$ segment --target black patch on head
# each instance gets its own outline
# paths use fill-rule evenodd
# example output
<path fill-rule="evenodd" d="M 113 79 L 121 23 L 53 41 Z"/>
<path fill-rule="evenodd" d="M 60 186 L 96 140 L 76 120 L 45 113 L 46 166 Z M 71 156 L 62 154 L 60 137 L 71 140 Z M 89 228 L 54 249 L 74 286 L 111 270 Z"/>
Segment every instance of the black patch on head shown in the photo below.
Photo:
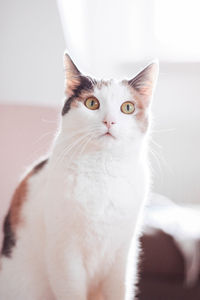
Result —
<path fill-rule="evenodd" d="M 12 248 L 15 246 L 16 242 L 15 234 L 14 233 L 11 226 L 10 217 L 10 213 L 9 211 L 4 220 L 3 230 L 4 236 L 3 245 L 1 250 L 1 254 L 7 257 L 11 257 Z"/>
<path fill-rule="evenodd" d="M 62 116 L 63 116 L 70 110 L 71 104 L 74 100 L 75 98 L 75 96 L 71 96 L 71 97 L 67 99 L 62 110 Z"/>
<path fill-rule="evenodd" d="M 96 83 L 96 81 L 92 79 L 91 78 L 86 76 L 80 75 L 80 82 L 78 86 L 73 90 L 73 95 L 69 98 L 66 101 L 62 110 L 62 115 L 64 115 L 70 110 L 71 104 L 75 99 L 75 98 L 79 97 L 80 93 L 84 90 L 86 91 L 93 90 L 93 88 Z"/>

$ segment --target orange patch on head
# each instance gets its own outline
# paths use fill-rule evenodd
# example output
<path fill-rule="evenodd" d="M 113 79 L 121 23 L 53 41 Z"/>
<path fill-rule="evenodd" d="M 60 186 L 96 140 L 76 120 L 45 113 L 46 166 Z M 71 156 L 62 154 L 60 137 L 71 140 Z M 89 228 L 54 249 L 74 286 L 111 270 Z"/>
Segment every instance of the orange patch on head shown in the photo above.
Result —
<path fill-rule="evenodd" d="M 72 101 L 70 106 L 73 107 L 78 107 L 78 103 L 80 102 L 84 103 L 87 98 L 92 97 L 93 97 L 92 93 L 91 92 L 86 90 L 82 90 L 79 95 L 78 97 L 74 98 L 74 100 Z"/>
<path fill-rule="evenodd" d="M 128 86 L 129 89 L 131 93 L 133 101 L 135 104 L 137 113 L 136 114 L 136 119 L 138 120 L 140 128 L 144 133 L 147 131 L 149 123 L 149 120 L 148 115 L 146 110 L 148 105 L 145 100 L 146 100 L 146 98 L 138 93 L 137 91 L 132 88 L 133 87 Z"/>
<path fill-rule="evenodd" d="M 77 99 L 82 102 L 84 102 L 87 98 L 92 97 L 94 97 L 92 93 L 90 92 L 92 91 L 82 90 L 78 98 Z"/>
<path fill-rule="evenodd" d="M 75 108 L 78 107 L 78 99 L 74 99 L 76 100 L 72 101 L 70 106 Z"/>
<path fill-rule="evenodd" d="M 140 127 L 142 131 L 143 132 L 145 133 L 147 131 L 149 123 L 149 119 L 147 115 L 146 115 L 144 111 L 140 110 L 137 114 L 136 117 L 140 124 Z"/>
<path fill-rule="evenodd" d="M 65 93 L 69 96 L 67 97 L 71 97 L 73 95 L 73 91 L 78 87 L 80 83 L 80 79 L 79 78 L 75 78 L 68 75 L 66 75 L 70 77 L 66 79 L 66 88 Z"/>

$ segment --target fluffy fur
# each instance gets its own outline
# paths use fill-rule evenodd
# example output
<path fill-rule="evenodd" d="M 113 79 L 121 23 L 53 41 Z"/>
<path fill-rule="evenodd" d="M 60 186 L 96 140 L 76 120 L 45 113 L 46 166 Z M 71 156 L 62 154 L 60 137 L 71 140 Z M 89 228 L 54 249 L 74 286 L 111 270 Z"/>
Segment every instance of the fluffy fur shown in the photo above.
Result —
<path fill-rule="evenodd" d="M 112 300 L 130 300 L 133 296 L 133 283 L 136 277 L 136 258 L 130 263 L 132 255 L 136 255 L 135 249 L 137 244 L 138 226 L 141 211 L 149 190 L 150 178 L 147 157 L 150 100 L 157 76 L 158 68 L 156 63 L 151 64 L 136 76 L 133 80 L 118 82 L 113 80 L 105 82 L 93 80 L 82 75 L 72 62 L 69 56 L 65 55 L 67 99 L 63 109 L 60 129 L 47 162 L 36 172 L 32 171 L 26 178 L 26 192 L 22 203 L 19 208 L 18 215 L 19 220 L 16 225 L 10 221 L 10 226 L 15 242 L 7 257 L 2 251 L 0 277 L 0 299 L 13 300 L 84 300 L 88 299 L 93 300 L 99 299 Z M 96 110 L 90 110 L 84 104 L 85 99 L 90 96 L 94 96 L 100 101 L 100 108 Z M 119 109 L 124 101 L 132 101 L 136 107 L 133 114 L 125 114 Z M 10 237 L 4 231 L 5 236 L 4 241 Z M 9 212 L 12 216 L 12 202 Z"/>

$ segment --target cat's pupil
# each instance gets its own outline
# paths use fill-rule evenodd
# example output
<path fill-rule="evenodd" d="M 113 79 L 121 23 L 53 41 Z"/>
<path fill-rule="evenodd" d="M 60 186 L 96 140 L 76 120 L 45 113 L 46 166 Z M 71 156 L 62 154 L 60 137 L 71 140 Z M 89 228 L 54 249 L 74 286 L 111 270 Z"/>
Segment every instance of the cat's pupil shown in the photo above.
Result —
<path fill-rule="evenodd" d="M 127 105 L 127 111 L 131 110 L 130 109 L 130 105 L 128 103 Z"/>
<path fill-rule="evenodd" d="M 94 104 L 94 100 L 91 101 L 91 106 L 95 105 Z"/>

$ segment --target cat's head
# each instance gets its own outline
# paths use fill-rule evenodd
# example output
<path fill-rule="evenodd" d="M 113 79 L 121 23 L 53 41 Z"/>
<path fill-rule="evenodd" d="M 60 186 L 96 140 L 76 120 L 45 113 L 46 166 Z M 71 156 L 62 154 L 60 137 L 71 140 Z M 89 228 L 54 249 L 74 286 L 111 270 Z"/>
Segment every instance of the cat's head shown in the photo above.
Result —
<path fill-rule="evenodd" d="M 132 79 L 130 80 L 117 81 L 113 80 L 105 81 L 104 80 L 98 81 L 82 74 L 77 68 L 67 53 L 64 57 L 66 77 L 66 94 L 67 98 L 62 111 L 63 120 L 63 131 L 66 131 L 66 135 L 71 134 L 76 138 L 82 139 L 82 143 L 87 140 L 87 143 L 102 147 L 106 147 L 113 148 L 120 144 L 132 145 L 145 137 L 149 126 L 149 109 L 158 73 L 158 63 L 156 62 L 150 64 Z"/>

